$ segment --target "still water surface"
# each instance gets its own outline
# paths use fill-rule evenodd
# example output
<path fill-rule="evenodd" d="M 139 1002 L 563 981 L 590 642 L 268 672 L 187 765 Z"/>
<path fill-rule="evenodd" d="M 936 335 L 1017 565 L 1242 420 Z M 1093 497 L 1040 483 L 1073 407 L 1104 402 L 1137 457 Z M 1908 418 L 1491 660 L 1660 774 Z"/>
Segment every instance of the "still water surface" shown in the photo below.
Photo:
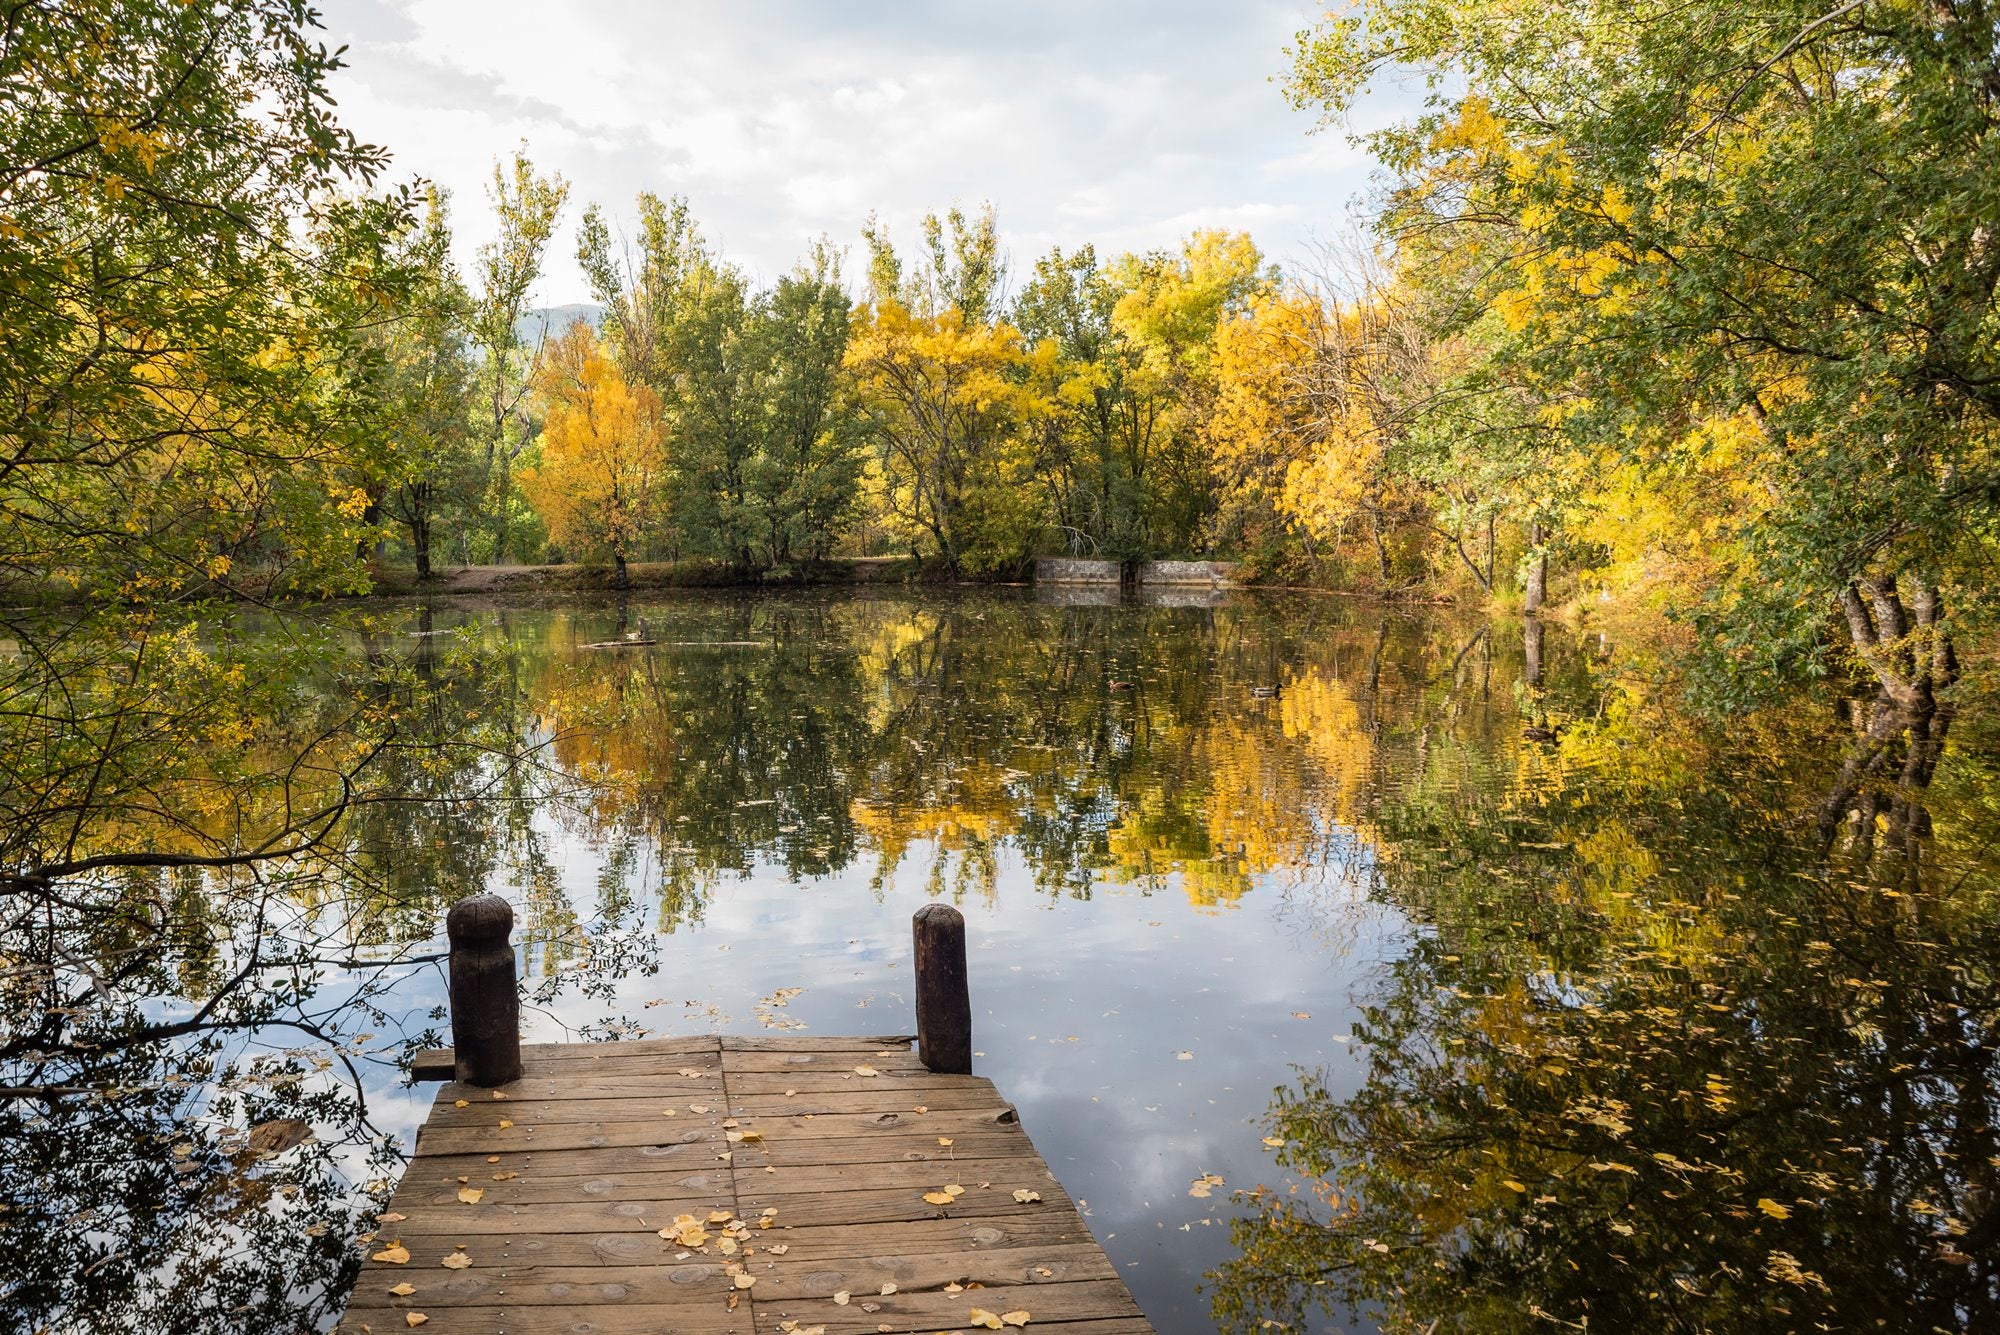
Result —
<path fill-rule="evenodd" d="M 1916 718 L 1832 689 L 1722 725 L 1679 713 L 1614 646 L 1552 628 L 1389 613 L 1327 599 L 1234 596 L 1173 606 L 1004 592 L 677 597 L 579 608 L 389 607 L 366 650 L 428 661 L 473 652 L 490 664 L 466 705 L 542 752 L 545 765 L 492 800 L 371 815 L 384 907 L 362 954 L 417 950 L 450 899 L 489 887 L 516 901 L 533 1039 L 737 1032 L 894 1033 L 911 1028 L 909 916 L 935 897 L 967 914 L 978 1070 L 996 1082 L 1160 1330 L 1950 1330 L 1992 1328 L 1996 1307 L 1995 982 L 1995 746 L 1982 716 L 1947 705 Z M 382 1000 L 382 1032 L 420 1042 L 443 992 L 431 966 L 401 974 Z M 408 1143 L 429 1099 L 380 1063 L 364 1067 L 373 1124 Z M 492 772 L 425 774 L 430 797 L 494 796 Z"/>

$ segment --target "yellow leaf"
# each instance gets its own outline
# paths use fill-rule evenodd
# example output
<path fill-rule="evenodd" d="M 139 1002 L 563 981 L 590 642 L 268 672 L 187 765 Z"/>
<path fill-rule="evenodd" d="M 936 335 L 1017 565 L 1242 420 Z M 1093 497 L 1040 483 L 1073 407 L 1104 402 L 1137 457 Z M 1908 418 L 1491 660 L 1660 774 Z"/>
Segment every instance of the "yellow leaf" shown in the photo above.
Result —
<path fill-rule="evenodd" d="M 1269 1148 L 1282 1148 L 1286 1143 L 1283 1137 L 1267 1137 L 1262 1138 L 1262 1144 Z"/>
<path fill-rule="evenodd" d="M 454 1106 L 457 1108 L 466 1108 L 470 1106 L 468 1100 L 460 1099 L 455 1101 Z"/>
<path fill-rule="evenodd" d="M 1790 1217 L 1791 1209 L 1768 1198 L 1760 1198 L 1757 1202 L 1757 1208 L 1768 1216 L 1778 1220 L 1783 1220 Z"/>
<path fill-rule="evenodd" d="M 484 1190 L 479 1188 L 465 1187 L 460 1189 L 457 1195 L 460 1201 L 467 1204 L 476 1204 L 483 1198 Z"/>
<path fill-rule="evenodd" d="M 964 1188 L 957 1184 L 947 1184 L 941 1189 L 950 1196 L 955 1197 L 963 1194 Z"/>
<path fill-rule="evenodd" d="M 408 1312 L 405 1316 L 406 1324 L 411 1327 L 416 1327 L 425 1324 L 429 1319 L 425 1314 L 417 1312 Z"/>
<path fill-rule="evenodd" d="M 405 1281 L 389 1288 L 388 1292 L 392 1295 L 402 1297 L 407 1297 L 415 1292 L 414 1286 Z"/>
<path fill-rule="evenodd" d="M 511 1120 L 503 1119 L 498 1122 L 499 1129 L 510 1129 L 514 1124 Z"/>
<path fill-rule="evenodd" d="M 748 1274 L 739 1272 L 733 1278 L 734 1288 L 741 1290 L 746 1290 L 752 1287 L 756 1281 L 755 1277 Z"/>
<path fill-rule="evenodd" d="M 921 1196 L 924 1201 L 933 1205 L 944 1206 L 951 1204 L 953 1200 L 952 1196 L 944 1192 L 926 1192 Z"/>
<path fill-rule="evenodd" d="M 1517 1193 L 1525 1193 L 1527 1189 L 1525 1185 L 1510 1179 L 1501 1181 L 1501 1185 Z"/>
<path fill-rule="evenodd" d="M 879 1290 L 880 1296 L 889 1296 L 897 1292 L 897 1285 L 892 1283 L 884 1283 Z"/>
<path fill-rule="evenodd" d="M 879 1074 L 877 1070 L 871 1066 L 867 1065 L 861 1065 L 853 1068 L 855 1074 L 867 1077 L 872 1077 Z"/>
<path fill-rule="evenodd" d="M 411 1254 L 397 1241 L 380 1252 L 373 1254 L 370 1259 L 375 1261 L 401 1265 L 408 1263 Z"/>
<path fill-rule="evenodd" d="M 1038 1192 L 1027 1189 L 1015 1189 L 1012 1194 L 1015 1201 L 1019 1203 L 1027 1203 L 1038 1202 L 1042 1199 Z"/>
<path fill-rule="evenodd" d="M 845 1306 L 849 1304 L 850 1300 L 850 1294 L 845 1290 L 836 1292 L 833 1296 L 832 1301 L 837 1305 Z"/>
<path fill-rule="evenodd" d="M 455 1252 L 444 1257 L 440 1264 L 445 1268 L 457 1270 L 468 1268 L 472 1265 L 472 1258 L 464 1252 Z"/>
<path fill-rule="evenodd" d="M 1002 1329 L 1004 1323 L 1000 1316 L 980 1308 L 975 1307 L 970 1309 L 968 1320 L 968 1324 L 996 1330 Z"/>
<path fill-rule="evenodd" d="M 946 1137 L 938 1137 L 937 1143 L 942 1147 L 951 1147 L 954 1139 Z"/>
<path fill-rule="evenodd" d="M 1018 1310 L 1001 1314 L 1001 1319 L 1005 1324 L 1016 1327 L 1025 1326 L 1031 1319 L 1030 1313 L 1024 1310 Z"/>

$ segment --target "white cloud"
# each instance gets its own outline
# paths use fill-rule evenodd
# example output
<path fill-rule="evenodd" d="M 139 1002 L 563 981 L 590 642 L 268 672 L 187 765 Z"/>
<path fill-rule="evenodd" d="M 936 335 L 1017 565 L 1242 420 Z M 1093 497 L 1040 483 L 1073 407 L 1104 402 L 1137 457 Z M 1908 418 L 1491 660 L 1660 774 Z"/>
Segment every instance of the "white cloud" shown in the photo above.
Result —
<path fill-rule="evenodd" d="M 1050 244 L 1095 243 L 1101 252 L 1170 246 L 1194 226 L 1247 226 L 1275 259 L 1304 254 L 1311 235 L 1336 229 L 1368 179 L 1368 161 L 1336 134 L 1310 138 L 1311 117 L 1288 108 L 1273 83 L 1292 35 L 1319 9 L 1311 0 L 1019 2 L 1004 11 L 963 0 L 907 7 L 824 2 L 651 4 L 629 0 L 564 5 L 526 0 L 324 0 L 330 38 L 352 48 L 336 88 L 348 126 L 394 151 L 397 176 L 423 175 L 452 190 L 464 256 L 491 233 L 484 193 L 494 161 L 524 140 L 539 167 L 562 172 L 574 185 L 566 229 L 556 240 L 540 298 L 553 303 L 586 296 L 574 259 L 574 221 L 588 201 L 626 218 L 637 190 L 686 194 L 709 236 L 765 280 L 783 272 L 818 233 L 852 247 L 871 210 L 906 238 L 926 210 L 991 199 L 1019 273 Z"/>

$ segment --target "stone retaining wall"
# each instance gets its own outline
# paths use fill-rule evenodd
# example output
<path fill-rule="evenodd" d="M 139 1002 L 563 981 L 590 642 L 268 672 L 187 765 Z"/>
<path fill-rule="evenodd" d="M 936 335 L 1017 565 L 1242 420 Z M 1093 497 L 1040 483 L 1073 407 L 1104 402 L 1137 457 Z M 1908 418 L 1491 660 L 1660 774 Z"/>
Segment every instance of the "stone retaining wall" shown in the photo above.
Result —
<path fill-rule="evenodd" d="M 1071 558 L 1042 558 L 1035 561 L 1035 579 L 1037 583 L 1080 584 L 1103 584 L 1118 585 L 1121 581 L 1122 567 L 1119 561 Z"/>
<path fill-rule="evenodd" d="M 1136 573 L 1137 581 L 1142 584 L 1158 584 L 1218 587 L 1231 584 L 1236 563 L 1223 561 L 1154 561 L 1138 563 Z"/>

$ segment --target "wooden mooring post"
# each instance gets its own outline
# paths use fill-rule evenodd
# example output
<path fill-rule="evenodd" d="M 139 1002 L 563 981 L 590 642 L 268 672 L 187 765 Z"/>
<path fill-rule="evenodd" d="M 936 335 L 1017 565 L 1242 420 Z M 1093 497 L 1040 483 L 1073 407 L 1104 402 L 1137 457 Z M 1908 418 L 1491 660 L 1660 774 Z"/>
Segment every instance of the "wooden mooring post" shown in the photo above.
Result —
<path fill-rule="evenodd" d="M 522 1071 L 519 1005 L 515 957 L 510 938 L 514 918 L 510 904 L 497 894 L 481 894 L 458 901 L 448 912 L 449 984 L 455 1078 L 460 1082 L 490 1089 L 520 1079 Z"/>
<path fill-rule="evenodd" d="M 962 913 L 946 904 L 932 902 L 917 910 L 913 919 L 917 1030 L 920 1061 L 933 1073 L 970 1075 L 972 1071 L 971 1013 L 966 957 L 965 925 Z"/>

